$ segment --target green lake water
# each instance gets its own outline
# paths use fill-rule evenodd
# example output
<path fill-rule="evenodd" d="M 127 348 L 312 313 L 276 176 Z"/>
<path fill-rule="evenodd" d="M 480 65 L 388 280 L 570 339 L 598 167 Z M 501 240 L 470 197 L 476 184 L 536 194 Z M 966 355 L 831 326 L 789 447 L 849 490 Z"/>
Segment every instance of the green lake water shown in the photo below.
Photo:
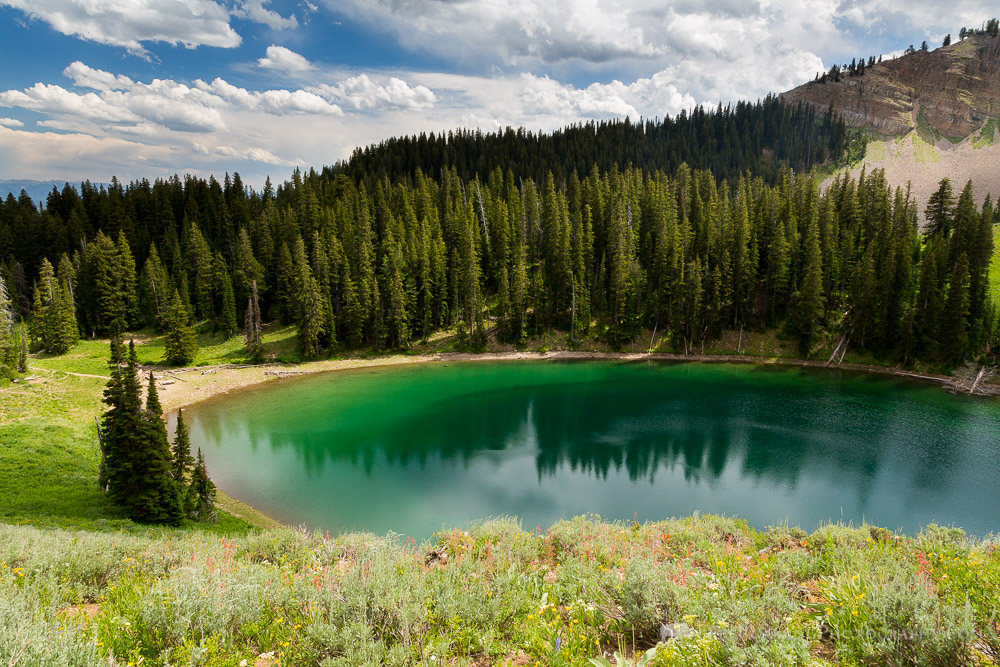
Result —
<path fill-rule="evenodd" d="M 224 490 L 287 523 L 327 530 L 391 531 L 422 538 L 443 527 L 461 527 L 490 516 L 517 515 L 527 530 L 587 512 L 611 519 L 651 520 L 700 512 L 740 516 L 759 529 L 784 520 L 808 530 L 827 520 L 863 521 L 914 532 L 929 523 L 954 524 L 980 536 L 1000 529 L 1000 402 L 958 397 L 931 386 L 887 377 L 782 367 L 723 364 L 588 361 L 431 363 L 335 372 L 271 382 L 185 409 L 194 448 L 202 447 L 211 475 Z"/>

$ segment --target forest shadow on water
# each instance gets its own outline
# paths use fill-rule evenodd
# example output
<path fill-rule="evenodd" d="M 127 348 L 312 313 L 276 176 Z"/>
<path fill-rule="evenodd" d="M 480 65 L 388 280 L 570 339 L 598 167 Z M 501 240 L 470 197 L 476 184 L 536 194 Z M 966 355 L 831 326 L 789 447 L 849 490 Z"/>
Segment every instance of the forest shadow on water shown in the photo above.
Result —
<path fill-rule="evenodd" d="M 996 403 L 951 396 L 935 388 L 891 378 L 799 369 L 717 364 L 478 362 L 336 373 L 277 384 L 195 406 L 190 411 L 194 445 L 203 447 L 213 475 L 224 489 L 286 521 L 332 530 L 357 529 L 425 536 L 434 530 L 496 515 L 517 515 L 530 527 L 586 512 L 619 519 L 656 519 L 699 511 L 741 516 L 760 528 L 786 519 L 807 529 L 824 520 L 867 521 L 912 530 L 931 522 L 959 525 L 979 535 L 997 530 L 1000 504 L 993 487 L 1000 468 L 1000 408 Z"/>

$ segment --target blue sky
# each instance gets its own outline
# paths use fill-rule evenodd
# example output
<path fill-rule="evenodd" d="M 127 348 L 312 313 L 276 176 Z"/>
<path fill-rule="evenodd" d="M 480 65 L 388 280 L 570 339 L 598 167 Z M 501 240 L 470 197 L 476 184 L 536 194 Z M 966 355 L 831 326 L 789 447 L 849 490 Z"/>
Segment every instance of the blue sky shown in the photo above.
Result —
<path fill-rule="evenodd" d="M 950 3 L 947 18 L 933 0 L 757 0 L 269 0 L 0 0 L 0 141 L 0 179 L 108 180 L 239 171 L 247 182 L 259 186 L 267 175 L 283 181 L 295 166 L 318 167 L 348 157 L 353 148 L 395 135 L 470 127 L 492 130 L 509 125 L 544 131 L 586 119 L 631 116 L 661 117 L 695 105 L 751 99 L 796 86 L 834 63 L 872 54 L 891 53 L 926 39 L 934 46 L 964 25 L 978 25 L 997 13 L 993 0 Z"/>

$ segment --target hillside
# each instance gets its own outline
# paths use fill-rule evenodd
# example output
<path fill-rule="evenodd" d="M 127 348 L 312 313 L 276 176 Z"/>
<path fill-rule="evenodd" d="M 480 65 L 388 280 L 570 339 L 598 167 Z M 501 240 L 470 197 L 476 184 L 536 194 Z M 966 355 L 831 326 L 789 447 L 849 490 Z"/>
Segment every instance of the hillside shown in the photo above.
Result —
<path fill-rule="evenodd" d="M 862 76 L 841 75 L 839 81 L 811 82 L 780 95 L 785 102 L 804 102 L 821 112 L 832 106 L 849 126 L 868 129 L 887 136 L 900 136 L 915 130 L 958 140 L 980 132 L 988 122 L 1000 116 L 1000 38 L 977 35 L 956 43 L 930 51 L 919 51 L 869 67 Z"/>
<path fill-rule="evenodd" d="M 818 112 L 831 109 L 849 126 L 869 131 L 873 135 L 866 158 L 851 171 L 856 175 L 862 169 L 883 168 L 890 183 L 903 186 L 911 182 L 917 202 L 924 202 L 942 178 L 948 177 L 959 186 L 972 179 L 980 202 L 989 194 L 995 200 L 1000 193 L 1000 150 L 993 143 L 1000 112 L 1000 38 L 979 34 L 950 45 L 929 51 L 921 50 L 867 67 L 862 76 L 849 76 L 845 71 L 833 80 L 810 82 L 778 96 L 787 103 L 804 103 Z"/>

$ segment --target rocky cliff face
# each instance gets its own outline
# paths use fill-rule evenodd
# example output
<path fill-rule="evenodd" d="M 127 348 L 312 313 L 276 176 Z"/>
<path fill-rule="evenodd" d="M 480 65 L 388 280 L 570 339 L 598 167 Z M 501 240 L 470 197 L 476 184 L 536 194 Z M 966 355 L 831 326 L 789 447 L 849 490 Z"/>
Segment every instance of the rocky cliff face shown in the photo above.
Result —
<path fill-rule="evenodd" d="M 916 129 L 952 138 L 964 138 L 978 131 L 990 120 L 1000 116 L 1000 37 L 974 36 L 954 44 L 927 52 L 920 51 L 869 67 L 863 76 L 842 76 L 839 82 L 811 82 L 780 95 L 787 103 L 804 102 L 824 112 L 831 107 L 851 126 L 871 129 L 888 136 L 899 136 Z"/>

